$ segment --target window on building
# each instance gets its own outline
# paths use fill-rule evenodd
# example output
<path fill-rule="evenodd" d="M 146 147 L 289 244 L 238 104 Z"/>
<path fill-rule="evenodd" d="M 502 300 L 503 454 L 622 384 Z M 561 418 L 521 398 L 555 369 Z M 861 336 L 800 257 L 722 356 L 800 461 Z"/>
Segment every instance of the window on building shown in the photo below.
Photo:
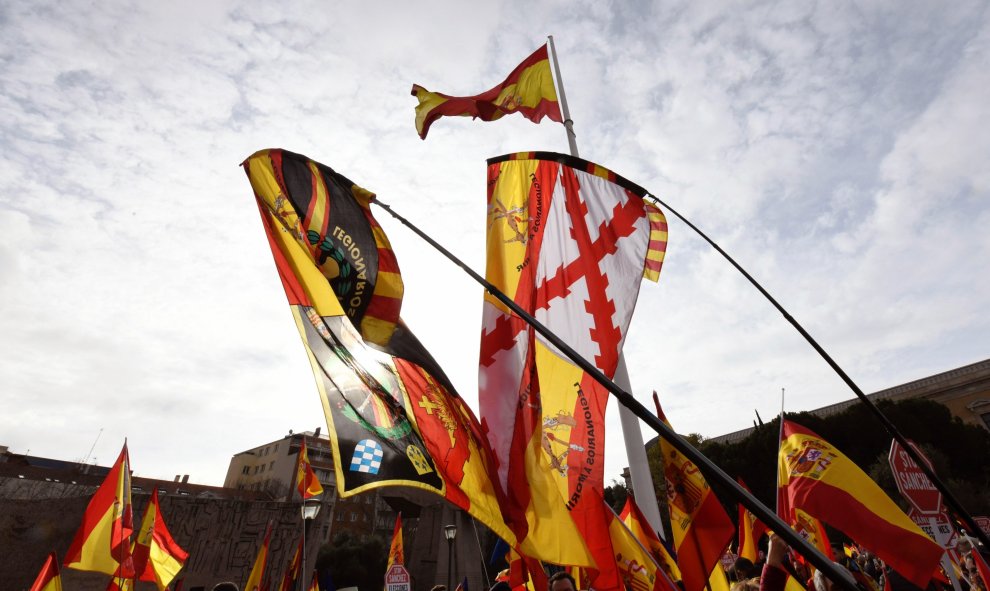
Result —
<path fill-rule="evenodd" d="M 350 518 L 351 522 L 356 522 L 357 520 L 357 513 L 351 512 L 350 514 Z"/>
<path fill-rule="evenodd" d="M 274 469 L 274 465 L 275 463 L 276 462 L 272 461 L 269 466 L 269 469 L 270 471 Z"/>
<path fill-rule="evenodd" d="M 246 475 L 250 473 L 250 467 L 248 466 L 244 466 L 242 469 L 242 474 L 244 474 Z"/>
<path fill-rule="evenodd" d="M 342 522 L 344 519 L 344 513 L 341 511 L 340 510 L 337 514 L 337 521 Z"/>
<path fill-rule="evenodd" d="M 266 466 L 263 463 L 260 467 L 260 472 L 262 473 L 266 472 L 265 471 Z"/>
<path fill-rule="evenodd" d="M 981 414 L 981 418 L 989 430 L 990 428 L 990 412 L 985 413 Z"/>
<path fill-rule="evenodd" d="M 259 466 L 255 465 L 254 468 L 253 473 L 256 474 L 257 474 L 259 470 Z"/>
<path fill-rule="evenodd" d="M 277 452 L 279 443 L 276 443 L 274 446 L 273 453 L 276 452 Z"/>

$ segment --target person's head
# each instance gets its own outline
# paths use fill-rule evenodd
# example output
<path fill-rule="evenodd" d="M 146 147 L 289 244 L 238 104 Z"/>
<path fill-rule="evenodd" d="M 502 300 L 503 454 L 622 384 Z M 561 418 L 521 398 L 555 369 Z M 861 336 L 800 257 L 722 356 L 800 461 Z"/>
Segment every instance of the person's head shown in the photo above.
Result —
<path fill-rule="evenodd" d="M 565 571 L 559 571 L 550 577 L 548 587 L 548 591 L 577 591 L 577 586 L 574 578 L 570 574 Z"/>
<path fill-rule="evenodd" d="M 222 582 L 217 584 L 213 587 L 213 591 L 239 591 L 238 587 L 235 583 L 231 582 Z"/>
<path fill-rule="evenodd" d="M 447 587 L 444 585 L 436 585 L 431 588 L 431 591 L 446 591 Z"/>
<path fill-rule="evenodd" d="M 735 574 L 736 581 L 743 581 L 751 578 L 756 575 L 754 563 L 745 557 L 740 557 L 735 560 L 733 567 L 733 571 Z"/>

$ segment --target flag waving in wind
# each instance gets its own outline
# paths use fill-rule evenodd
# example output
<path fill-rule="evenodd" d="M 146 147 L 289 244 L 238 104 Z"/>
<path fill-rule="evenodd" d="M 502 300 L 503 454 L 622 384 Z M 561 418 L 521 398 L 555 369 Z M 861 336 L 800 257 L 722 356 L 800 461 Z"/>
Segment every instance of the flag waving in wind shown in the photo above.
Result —
<path fill-rule="evenodd" d="M 488 121 L 499 119 L 504 115 L 517 112 L 538 124 L 545 115 L 555 122 L 563 122 L 553 81 L 548 55 L 547 46 L 543 45 L 516 67 L 502 83 L 484 93 L 467 97 L 456 97 L 429 91 L 418 85 L 413 86 L 412 95 L 417 97 L 419 103 L 416 108 L 416 128 L 421 138 L 425 139 L 431 125 L 437 119 L 443 116 L 468 116 Z"/>
<path fill-rule="evenodd" d="M 119 456 L 104 480 L 91 499 L 83 516 L 82 522 L 65 556 L 65 566 L 78 570 L 92 571 L 129 578 L 134 575 L 133 563 L 130 555 L 131 537 L 133 530 L 129 454 L 125 443 Z"/>
<path fill-rule="evenodd" d="M 645 190 L 593 163 L 569 156 L 539 152 L 508 155 L 488 160 L 487 279 L 607 376 L 614 375 L 643 276 L 658 269 L 667 238 L 661 212 L 644 200 Z M 479 382 L 479 398 L 484 427 L 499 462 L 499 478 L 507 494 L 506 517 L 520 541 L 521 552 L 552 563 L 590 567 L 612 561 L 603 507 L 588 490 L 603 490 L 604 416 L 608 392 L 494 297 L 485 294 Z M 611 584 L 595 581 L 595 588 L 608 588 Z"/>
<path fill-rule="evenodd" d="M 778 462 L 780 492 L 790 510 L 800 509 L 840 530 L 868 548 L 895 570 L 918 587 L 925 588 L 945 551 L 924 533 L 869 476 L 838 450 L 815 433 L 793 422 L 784 420 Z"/>
<path fill-rule="evenodd" d="M 686 591 L 700 591 L 705 588 L 712 577 L 716 577 L 715 583 L 721 585 L 724 575 L 720 571 L 719 561 L 735 532 L 734 525 L 697 466 L 664 439 L 660 438 L 666 492 L 672 533 L 679 566 Z M 658 417 L 670 426 L 661 408 L 658 397 L 654 394 Z"/>
<path fill-rule="evenodd" d="M 404 553 L 401 520 L 401 512 L 397 515 L 390 547 L 386 569 L 387 570 L 396 564 L 402 565 L 405 563 L 404 558 Z"/>
<path fill-rule="evenodd" d="M 397 262 L 387 237 L 369 210 L 374 195 L 328 167 L 298 154 L 276 149 L 259 151 L 243 163 L 253 188 L 275 264 L 316 379 L 328 425 L 338 491 L 344 497 L 382 486 L 408 486 L 436 493 L 466 511 L 509 542 L 515 539 L 503 521 L 497 489 L 493 483 L 494 461 L 475 416 L 459 396 L 435 360 L 398 317 L 403 289 Z"/>
<path fill-rule="evenodd" d="M 157 487 L 153 492 L 145 511 L 134 546 L 133 555 L 135 570 L 141 580 L 155 582 L 160 590 L 166 589 L 181 569 L 189 555 L 177 544 L 166 526 L 160 507 Z"/>
<path fill-rule="evenodd" d="M 305 434 L 303 435 L 297 458 L 296 469 L 296 488 L 299 492 L 303 500 L 322 494 L 324 490 L 309 460 Z"/>
<path fill-rule="evenodd" d="M 58 565 L 58 560 L 54 551 L 47 558 L 30 589 L 30 591 L 62 591 L 61 580 Z"/>

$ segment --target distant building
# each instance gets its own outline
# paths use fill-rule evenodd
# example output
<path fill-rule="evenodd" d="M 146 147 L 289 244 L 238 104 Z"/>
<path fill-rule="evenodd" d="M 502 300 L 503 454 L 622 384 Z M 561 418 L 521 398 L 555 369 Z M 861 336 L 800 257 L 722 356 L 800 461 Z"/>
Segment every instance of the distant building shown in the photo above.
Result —
<path fill-rule="evenodd" d="M 990 429 L 990 359 L 989 359 L 866 395 L 874 402 L 882 400 L 899 401 L 918 399 L 932 400 L 946 406 L 952 415 L 960 419 L 965 423 Z M 809 411 L 816 416 L 825 417 L 837 414 L 860 402 L 858 397 L 845 401 Z M 754 430 L 752 427 L 708 439 L 718 443 L 735 443 L 747 437 Z"/>

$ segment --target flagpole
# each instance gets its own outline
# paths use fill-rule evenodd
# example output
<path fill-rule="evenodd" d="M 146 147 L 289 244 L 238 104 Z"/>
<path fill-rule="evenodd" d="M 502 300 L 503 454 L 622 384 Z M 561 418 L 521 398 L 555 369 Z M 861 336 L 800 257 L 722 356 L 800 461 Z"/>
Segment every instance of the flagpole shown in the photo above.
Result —
<path fill-rule="evenodd" d="M 576 141 L 576 135 L 573 129 L 573 121 L 570 117 L 569 110 L 567 105 L 565 93 L 552 35 L 548 35 L 548 41 L 550 54 L 554 69 L 559 101 L 564 121 L 563 122 L 567 133 L 567 137 L 571 155 L 575 157 L 579 157 Z"/>
<path fill-rule="evenodd" d="M 780 484 L 779 452 L 783 437 L 784 407 L 785 390 L 782 386 L 781 391 L 781 408 L 779 418 L 778 447 L 778 456 L 776 459 L 777 466 L 775 470 L 776 480 L 775 496 L 776 506 L 776 514 L 780 516 L 781 514 L 780 499 L 780 492 L 779 494 Z"/>
<path fill-rule="evenodd" d="M 722 248 L 696 226 L 662 200 L 652 194 L 647 196 L 668 210 L 693 230 L 704 240 L 718 252 L 758 290 L 805 339 L 866 406 L 894 439 L 896 439 L 942 494 L 949 505 L 956 514 L 986 547 L 990 547 L 990 538 L 976 523 L 974 519 L 931 468 L 890 420 L 807 331 L 787 311 L 778 301 Z"/>
<path fill-rule="evenodd" d="M 737 501 L 748 509 L 795 548 L 832 581 L 850 591 L 860 591 L 849 573 L 839 569 L 826 557 L 799 535 L 751 494 L 740 486 L 721 469 L 684 439 L 647 410 L 638 400 L 607 377 L 596 367 L 576 352 L 555 334 L 526 312 L 514 301 L 425 233 L 376 197 L 370 201 L 379 206 L 433 247 L 485 288 L 487 292 L 501 302 L 542 336 L 562 353 L 615 396 L 622 405 L 626 407 L 702 470 L 708 480 L 717 482 L 734 495 Z"/>
<path fill-rule="evenodd" d="M 619 411 L 624 443 L 628 459 L 633 491 L 640 502 L 638 503 L 651 528 L 665 541 L 666 537 L 657 499 L 654 485 L 650 471 L 641 430 L 635 416 L 624 407 L 620 406 Z M 575 157 L 579 156 L 573 124 L 569 111 L 552 34 L 548 36 L 549 50 L 556 78 L 556 85 L 571 155 Z M 624 390 L 631 392 L 632 388 L 624 356 L 620 350 L 614 381 Z"/>

